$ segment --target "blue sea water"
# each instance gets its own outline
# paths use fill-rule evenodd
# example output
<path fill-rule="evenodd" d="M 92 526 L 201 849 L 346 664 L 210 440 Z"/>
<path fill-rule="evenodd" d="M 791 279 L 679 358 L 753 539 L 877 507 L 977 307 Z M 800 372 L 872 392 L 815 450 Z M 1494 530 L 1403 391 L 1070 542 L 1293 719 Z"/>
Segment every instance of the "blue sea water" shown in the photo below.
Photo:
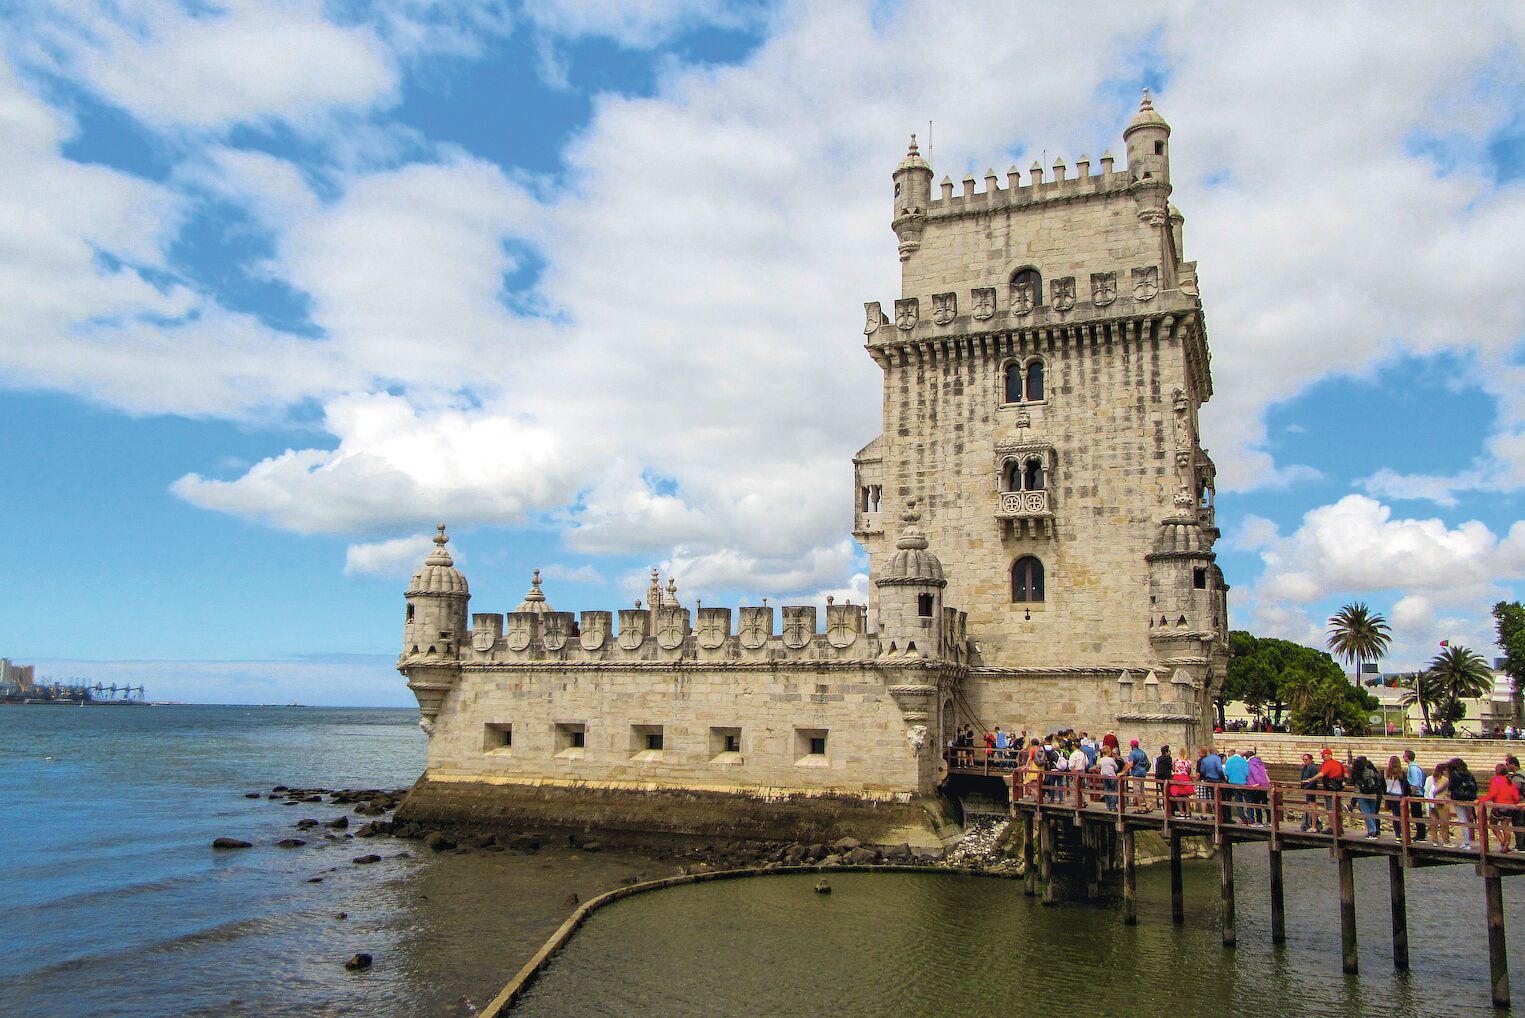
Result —
<path fill-rule="evenodd" d="M 414 843 L 389 838 L 324 840 L 325 827 L 303 834 L 292 829 L 302 816 L 331 821 L 352 807 L 243 797 L 276 786 L 394 789 L 412 784 L 424 767 L 425 743 L 416 711 L 204 706 L 106 707 L 0 706 L 0 1016 L 38 1018 L 80 1014 L 157 1018 L 186 1015 L 466 1015 L 495 992 L 566 915 L 569 890 L 588 897 L 630 874 L 635 863 L 615 854 L 433 855 Z M 344 970 L 343 961 L 360 950 L 375 955 L 375 967 L 361 974 Z M 209 846 L 218 835 L 248 840 L 253 848 L 218 852 Z M 354 865 L 353 857 L 373 852 L 385 857 L 378 865 Z M 274 842 L 295 835 L 309 842 L 301 848 L 277 848 Z"/>

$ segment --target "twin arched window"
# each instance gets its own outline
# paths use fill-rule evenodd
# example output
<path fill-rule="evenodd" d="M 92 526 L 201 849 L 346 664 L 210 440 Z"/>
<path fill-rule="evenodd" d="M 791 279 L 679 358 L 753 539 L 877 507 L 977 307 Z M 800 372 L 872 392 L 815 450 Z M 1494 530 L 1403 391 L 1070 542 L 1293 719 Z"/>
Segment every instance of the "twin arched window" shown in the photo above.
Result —
<path fill-rule="evenodd" d="M 1041 458 L 1034 456 L 1023 462 L 1013 461 L 1007 465 L 1004 478 L 1005 485 L 1003 490 L 1011 492 L 1026 491 L 1040 491 L 1046 488 L 1046 472 Z"/>
<path fill-rule="evenodd" d="M 1005 369 L 1004 390 L 1004 402 L 1013 403 L 1043 401 L 1044 397 L 1045 382 L 1043 361 L 1035 359 L 1024 365 L 1016 362 L 1009 363 Z"/>
<path fill-rule="evenodd" d="M 1023 556 L 1013 564 L 1011 573 L 1012 585 L 1012 602 L 1017 603 L 1040 603 L 1045 600 L 1044 583 L 1044 567 L 1040 560 L 1033 556 Z"/>

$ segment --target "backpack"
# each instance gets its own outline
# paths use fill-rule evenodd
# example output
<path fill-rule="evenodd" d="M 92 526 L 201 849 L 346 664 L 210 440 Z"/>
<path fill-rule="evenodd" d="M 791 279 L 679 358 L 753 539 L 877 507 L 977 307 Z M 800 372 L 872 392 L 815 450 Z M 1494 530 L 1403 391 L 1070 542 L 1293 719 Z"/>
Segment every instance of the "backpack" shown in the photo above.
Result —
<path fill-rule="evenodd" d="M 1383 775 L 1373 765 L 1369 764 L 1360 774 L 1357 779 L 1358 790 L 1364 794 L 1370 795 L 1381 794 L 1384 790 L 1384 782 Z"/>
<path fill-rule="evenodd" d="M 1172 758 L 1163 754 L 1156 759 L 1154 767 L 1154 774 L 1156 778 L 1163 780 L 1172 778 L 1174 763 Z"/>
<path fill-rule="evenodd" d="M 1450 794 L 1452 799 L 1456 801 L 1475 801 L 1478 788 L 1475 776 L 1469 771 L 1462 771 L 1458 770 L 1450 776 Z"/>

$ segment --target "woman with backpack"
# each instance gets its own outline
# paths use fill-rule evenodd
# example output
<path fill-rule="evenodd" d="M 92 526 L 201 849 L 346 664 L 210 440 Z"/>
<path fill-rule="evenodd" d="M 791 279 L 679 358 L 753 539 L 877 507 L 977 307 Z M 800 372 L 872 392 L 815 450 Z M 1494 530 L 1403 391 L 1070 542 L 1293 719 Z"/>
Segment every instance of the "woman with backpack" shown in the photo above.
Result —
<path fill-rule="evenodd" d="M 1154 760 L 1153 773 L 1158 809 L 1165 809 L 1169 783 L 1174 769 L 1174 758 L 1171 754 L 1169 745 L 1161 745 L 1159 756 Z"/>
<path fill-rule="evenodd" d="M 1384 788 L 1382 773 L 1364 755 L 1356 757 L 1350 770 L 1358 793 L 1355 802 L 1365 821 L 1367 831 L 1366 838 L 1371 841 L 1379 837 L 1380 823 L 1378 819 L 1378 804 Z"/>
<path fill-rule="evenodd" d="M 1513 852 L 1513 818 L 1521 800 L 1520 792 L 1512 781 L 1506 764 L 1501 763 L 1496 765 L 1488 790 L 1478 797 L 1479 802 L 1487 803 L 1492 807 L 1486 810 L 1489 829 L 1493 835 L 1495 850 L 1501 853 Z"/>
<path fill-rule="evenodd" d="M 1476 778 L 1469 770 L 1464 760 L 1460 758 L 1453 758 L 1446 763 L 1450 781 L 1449 790 L 1461 836 L 1460 848 L 1471 849 L 1474 843 L 1476 809 L 1473 804 L 1477 798 L 1478 787 Z"/>

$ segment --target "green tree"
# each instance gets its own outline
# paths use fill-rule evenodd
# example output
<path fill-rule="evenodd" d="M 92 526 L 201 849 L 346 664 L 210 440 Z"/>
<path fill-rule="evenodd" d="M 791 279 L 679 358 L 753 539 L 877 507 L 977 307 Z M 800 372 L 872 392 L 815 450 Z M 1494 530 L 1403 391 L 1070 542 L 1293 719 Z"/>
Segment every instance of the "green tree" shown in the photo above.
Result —
<path fill-rule="evenodd" d="M 1281 725 L 1285 713 L 1293 730 L 1324 733 L 1337 721 L 1352 732 L 1366 729 L 1365 715 L 1376 705 L 1376 701 L 1346 680 L 1339 664 L 1325 651 L 1275 638 L 1257 637 L 1243 630 L 1229 633 L 1233 653 L 1217 704 L 1220 722 L 1226 701 L 1240 701 L 1259 716 L 1268 711 L 1273 724 Z"/>
<path fill-rule="evenodd" d="M 1443 713 L 1457 716 L 1441 718 L 1454 722 L 1464 715 L 1463 699 L 1475 699 L 1487 696 L 1493 689 L 1493 676 L 1484 657 L 1465 647 L 1446 647 L 1430 661 L 1428 667 L 1443 693 Z"/>
<path fill-rule="evenodd" d="M 1420 707 L 1425 728 L 1430 729 L 1432 712 L 1436 712 L 1445 703 L 1446 695 L 1437 676 L 1433 672 L 1425 671 L 1399 677 L 1399 685 L 1405 690 L 1400 696 L 1400 704 L 1407 708 L 1417 705 Z"/>
<path fill-rule="evenodd" d="M 1372 611 L 1365 603 L 1356 602 L 1344 606 L 1328 620 L 1329 635 L 1325 643 L 1337 656 L 1355 666 L 1357 685 L 1360 681 L 1362 662 L 1380 660 L 1390 641 L 1390 629 L 1384 616 Z"/>
<path fill-rule="evenodd" d="M 1511 678 L 1512 712 L 1517 725 L 1525 718 L 1525 671 L 1525 604 L 1501 601 L 1494 605 L 1492 612 L 1496 622 L 1498 644 L 1504 653 L 1503 671 Z"/>
<path fill-rule="evenodd" d="M 1376 699 L 1358 687 L 1352 686 L 1342 675 L 1301 671 L 1288 677 L 1287 691 L 1291 710 L 1289 727 L 1296 735 L 1328 735 L 1337 725 L 1349 734 L 1362 735 L 1369 733 L 1368 713 L 1379 705 Z"/>

